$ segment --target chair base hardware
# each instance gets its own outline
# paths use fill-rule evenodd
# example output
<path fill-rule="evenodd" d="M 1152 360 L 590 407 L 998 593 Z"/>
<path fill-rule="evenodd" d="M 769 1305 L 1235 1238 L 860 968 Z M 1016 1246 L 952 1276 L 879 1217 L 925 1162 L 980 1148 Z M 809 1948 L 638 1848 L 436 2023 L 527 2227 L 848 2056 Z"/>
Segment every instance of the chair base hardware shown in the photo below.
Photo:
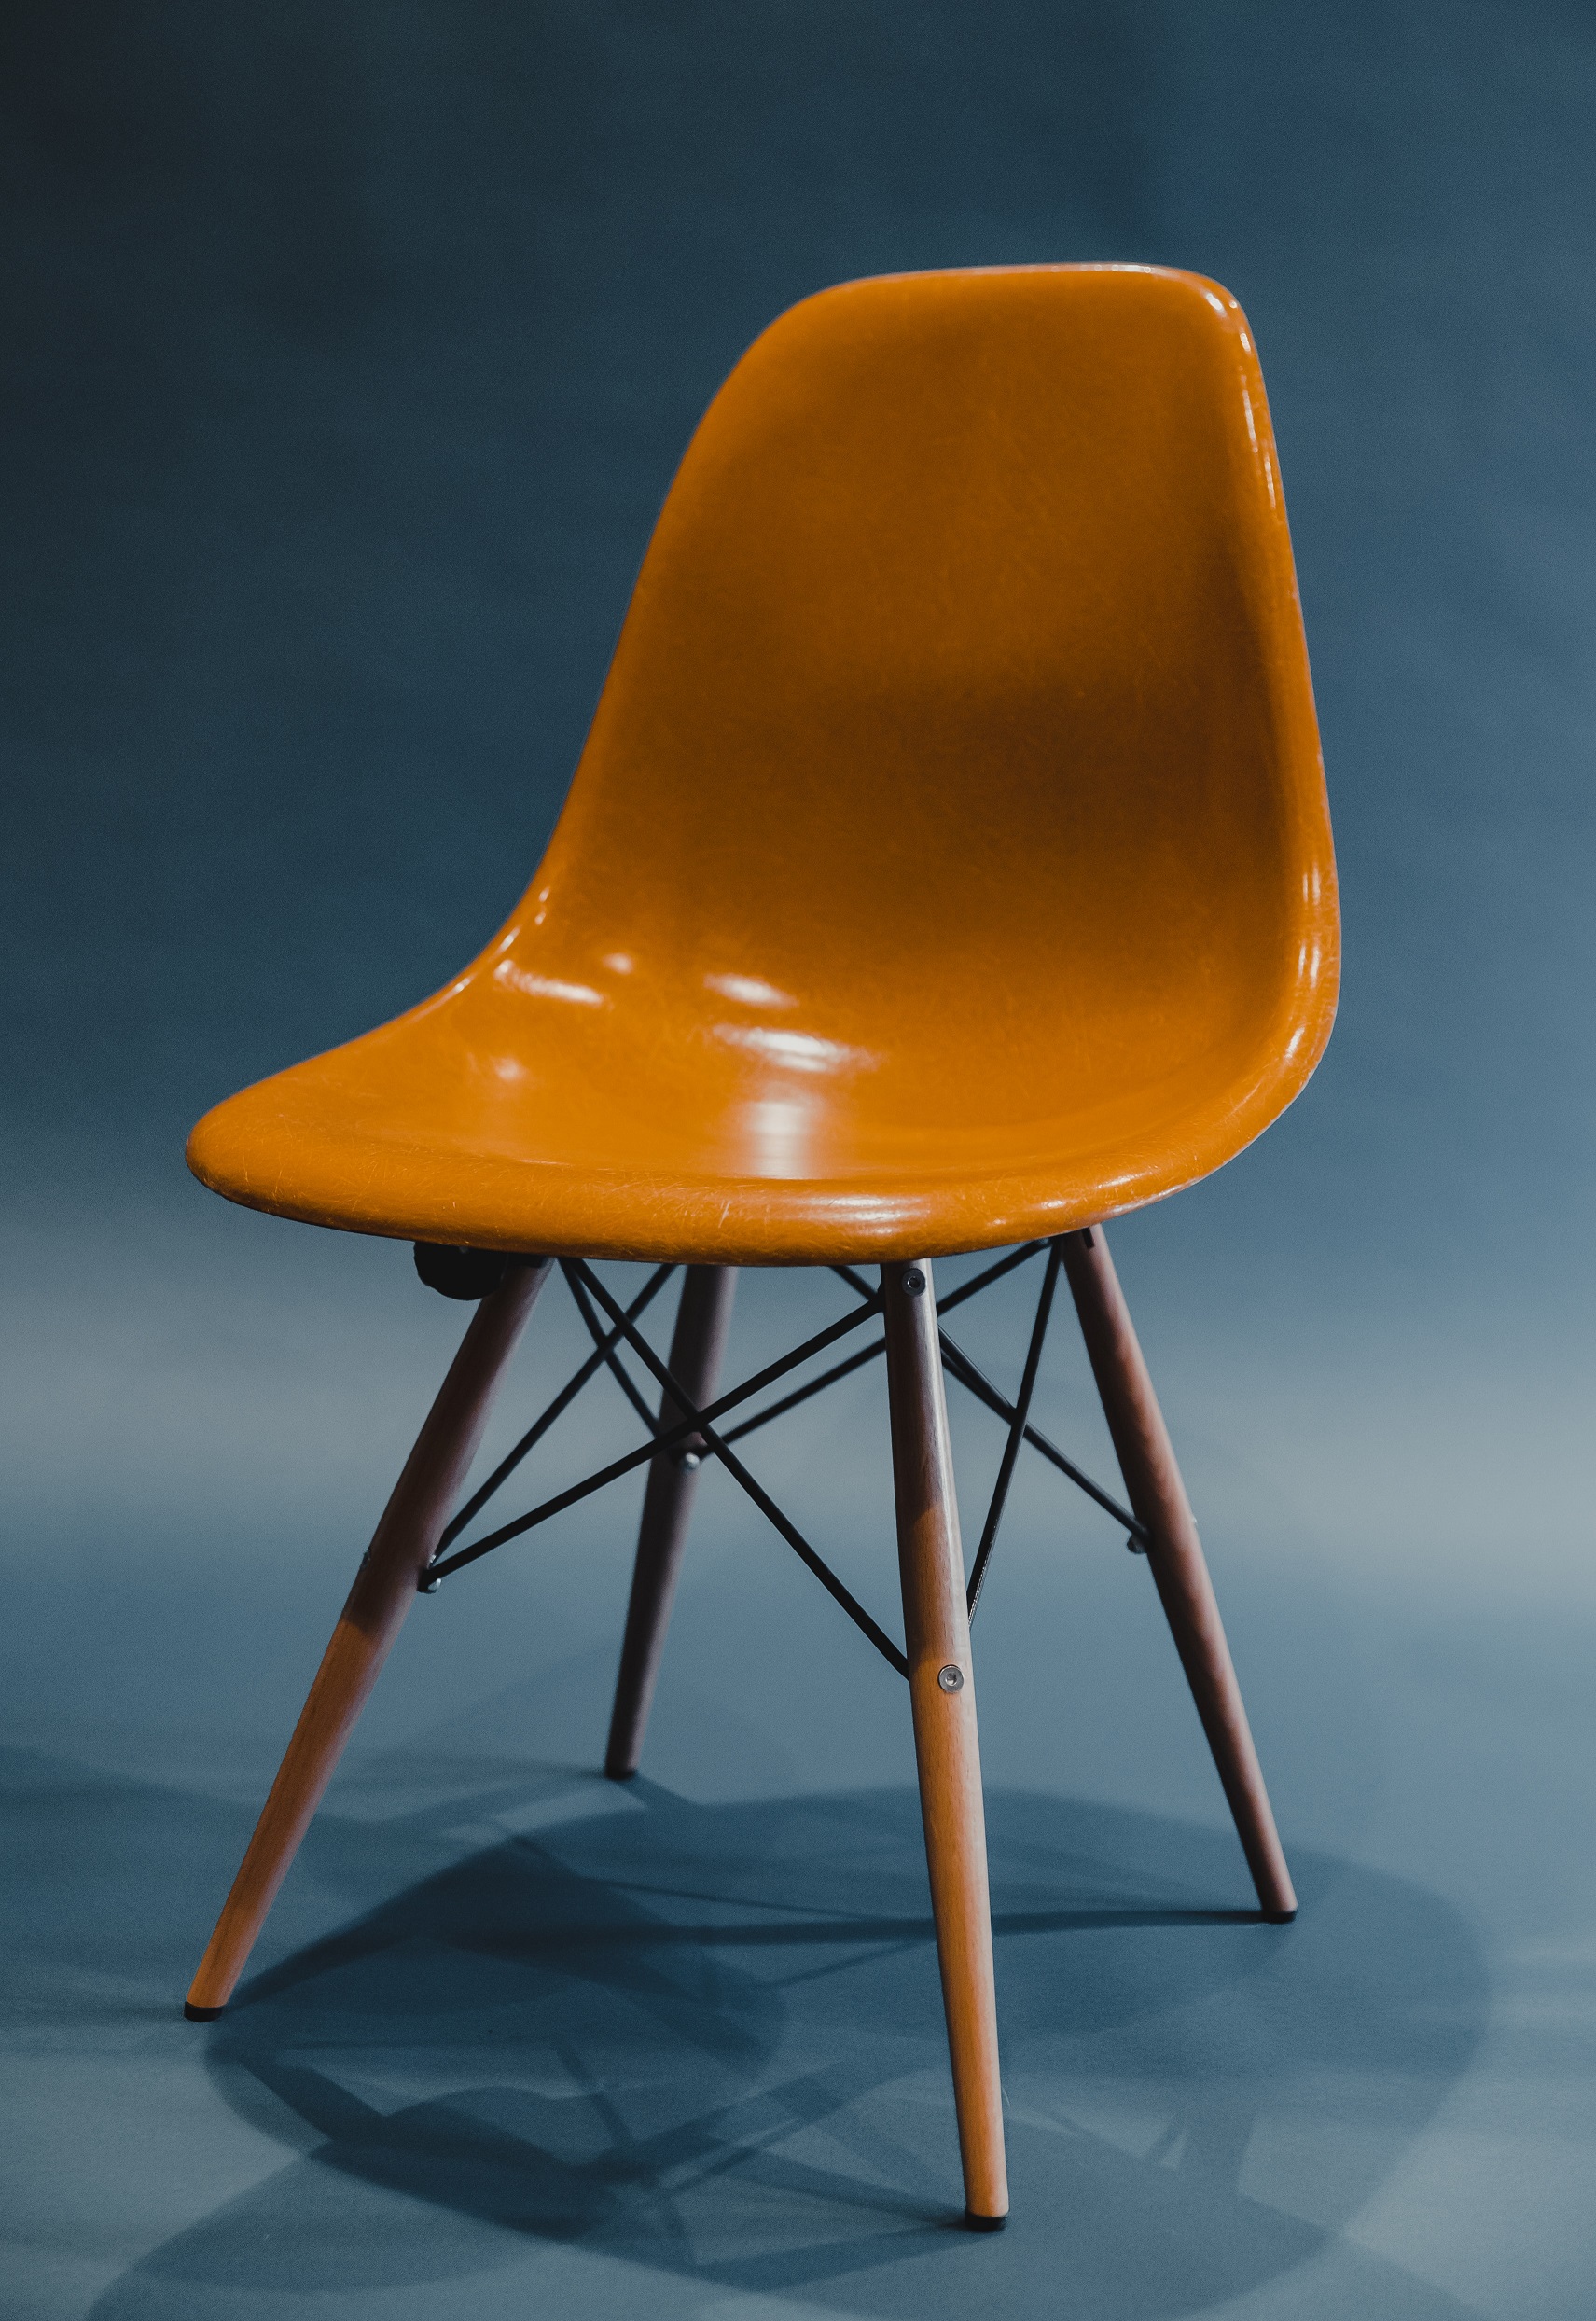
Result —
<path fill-rule="evenodd" d="M 515 1266 L 541 1263 L 541 1259 L 469 1247 L 419 1243 L 412 1245 L 416 1272 L 424 1285 L 451 1299 L 465 1302 L 479 1302 L 495 1289 Z"/>
<path fill-rule="evenodd" d="M 1020 1451 L 1028 1443 L 1109 1515 L 1148 1562 L 1256 1887 L 1263 1918 L 1284 1925 L 1297 1907 L 1189 1506 L 1101 1229 L 1030 1243 L 988 1265 L 937 1303 L 931 1261 L 882 1263 L 878 1288 L 848 1265 L 832 1268 L 858 1301 L 850 1312 L 728 1391 L 718 1377 L 736 1276 L 734 1269 L 688 1265 L 668 1362 L 638 1326 L 676 1267 L 660 1265 L 624 1307 L 589 1263 L 568 1258 L 558 1267 L 592 1345 L 590 1354 L 479 1487 L 456 1509 L 498 1380 L 554 1261 L 489 1257 L 501 1271 L 477 1310 L 368 1550 L 184 2008 L 188 2021 L 211 2022 L 224 2011 L 267 1913 L 414 1596 L 629 1473 L 647 1467 L 648 1488 L 604 1772 L 618 1782 L 636 1774 L 693 1494 L 710 1459 L 722 1466 L 869 1642 L 908 1682 L 970 2231 L 1001 2231 L 1008 2206 L 971 1629 Z M 886 1361 L 905 1644 L 901 1648 L 830 1568 L 743 1463 L 733 1444 L 882 1355 Z M 603 1468 L 468 1544 L 456 1544 L 579 1393 L 604 1369 L 643 1422 L 646 1438 Z M 1029 1416 L 1060 1274 L 1067 1278 L 1131 1505 L 1125 1507 L 1052 1444 Z M 944 1324 L 959 1305 L 1046 1252 L 1018 1397 L 1011 1403 L 954 1342 Z M 946 1412 L 945 1379 L 951 1378 L 1005 1424 L 1005 1446 L 974 1563 L 966 1577 Z M 881 1332 L 773 1401 L 765 1393 L 872 1323 Z M 659 1395 L 654 1410 L 630 1364 L 640 1364 Z"/>
<path fill-rule="evenodd" d="M 417 1581 L 422 1592 L 436 1592 L 442 1580 L 662 1454 L 686 1477 L 711 1457 L 722 1463 L 890 1665 L 907 1675 L 906 1658 L 732 1452 L 734 1443 L 886 1353 L 884 1336 L 732 1427 L 716 1424 L 881 1312 L 881 1295 L 850 1266 L 833 1268 L 862 1300 L 855 1310 L 701 1409 L 637 1328 L 636 1322 L 674 1268 L 660 1267 L 629 1308 L 621 1309 L 586 1261 L 567 1259 L 560 1268 L 595 1350 L 503 1463 L 444 1529 L 435 1560 Z M 1008 1425 L 1008 1438 L 968 1583 L 967 1605 L 973 1620 L 986 1581 L 1019 1452 L 1028 1442 L 1126 1529 L 1129 1545 L 1145 1552 L 1146 1532 L 1140 1521 L 1030 1424 L 1029 1414 L 1061 1265 L 1061 1242 L 1033 1242 L 997 1260 L 941 1300 L 938 1320 L 1043 1251 L 1048 1255 L 1018 1402 L 1011 1404 L 942 1331 L 941 1354 L 948 1373 Z M 602 1367 L 608 1370 L 650 1433 L 649 1441 L 463 1549 L 453 1544 L 550 1425 Z M 652 1412 L 622 1356 L 622 1344 L 640 1360 L 662 1389 L 662 1406 L 682 1413 L 673 1424 Z M 925 1271 L 911 1265 L 897 1276 L 904 1294 L 916 1298 L 927 1287 Z"/>

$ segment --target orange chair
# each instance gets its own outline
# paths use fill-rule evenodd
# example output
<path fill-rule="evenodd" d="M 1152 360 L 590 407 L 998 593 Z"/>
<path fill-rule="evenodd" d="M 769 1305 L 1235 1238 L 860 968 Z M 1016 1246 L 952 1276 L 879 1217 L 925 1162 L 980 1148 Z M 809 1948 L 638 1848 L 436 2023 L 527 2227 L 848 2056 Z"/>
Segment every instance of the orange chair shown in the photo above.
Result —
<path fill-rule="evenodd" d="M 196 1174 L 232 1201 L 326 1226 L 414 1240 L 423 1279 L 481 1302 L 356 1578 L 188 2001 L 195 2018 L 221 2009 L 413 1595 L 624 1471 L 650 1469 L 606 1771 L 635 1771 L 701 1456 L 718 1457 L 909 1682 L 969 2220 L 992 2228 L 1007 2211 L 969 1622 L 1018 1453 L 1028 1439 L 1091 1492 L 1146 1552 L 1268 1918 L 1296 1907 L 1190 1510 L 1103 1240 L 1102 1221 L 1196 1181 L 1248 1144 L 1301 1090 L 1328 1039 L 1339 978 L 1336 880 L 1308 664 L 1263 382 L 1244 316 L 1228 293 L 1193 274 L 1135 267 L 1042 267 L 887 277 L 832 288 L 784 313 L 744 355 L 701 424 L 659 520 L 564 813 L 530 890 L 503 931 L 449 987 L 389 1025 L 243 1091 L 201 1121 L 187 1149 Z M 813 1386 L 726 1425 L 727 1414 L 879 1314 L 883 1333 L 825 1375 L 886 1354 L 906 1643 L 900 1651 L 757 1484 L 732 1442 Z M 639 1450 L 473 1544 L 454 1542 L 583 1381 L 609 1364 L 650 1429 Z M 592 1357 L 484 1488 L 453 1514 L 500 1369 L 556 1260 L 595 1340 Z M 736 1267 L 834 1266 L 859 1301 L 834 1327 L 729 1394 L 716 1392 Z M 973 1286 L 1046 1253 L 1019 1400 L 986 1382 L 941 1327 L 930 1258 L 1019 1244 Z M 1030 1423 L 1031 1396 L 1059 1272 L 1071 1287 L 1131 1503 L 1091 1482 Z M 944 1405 L 944 1368 L 1006 1418 L 1005 1461 L 969 1579 L 961 1547 Z M 688 1269 L 668 1362 L 638 1324 L 673 1267 Z M 652 1261 L 655 1274 L 626 1310 L 591 1268 L 601 1258 Z M 660 1389 L 658 1414 L 625 1366 L 630 1354 Z"/>

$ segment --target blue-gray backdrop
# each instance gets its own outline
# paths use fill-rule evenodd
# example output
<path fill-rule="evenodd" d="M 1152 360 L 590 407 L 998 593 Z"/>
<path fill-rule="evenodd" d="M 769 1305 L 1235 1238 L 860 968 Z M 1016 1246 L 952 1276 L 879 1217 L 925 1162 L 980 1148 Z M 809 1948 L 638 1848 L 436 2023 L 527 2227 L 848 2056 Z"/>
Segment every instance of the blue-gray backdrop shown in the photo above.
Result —
<path fill-rule="evenodd" d="M 1589 2311 L 1591 2022 L 1591 738 L 1596 734 L 1596 15 L 1575 0 L 16 0 L 3 14 L 4 1148 L 7 1616 L 2 1643 L 23 1834 L 8 1954 L 7 2130 L 22 2187 L 1 2224 L 27 2314 L 929 2311 L 1564 2315 Z M 186 1176 L 187 1126 L 211 1102 L 262 1073 L 359 1031 L 436 987 L 519 894 L 556 815 L 659 501 L 697 415 L 741 350 L 776 311 L 829 281 L 880 270 L 1022 260 L 1144 258 L 1194 267 L 1241 298 L 1258 337 L 1283 453 L 1344 881 L 1347 978 L 1339 1031 L 1294 1111 L 1221 1176 L 1116 1237 L 1210 1543 L 1288 1843 L 1313 1908 L 1276 1946 L 1184 1912 L 1246 1901 L 1223 1813 L 1140 1569 L 1043 1475 L 1024 1474 L 984 1618 L 984 1730 L 1020 2211 L 1003 2245 L 973 2252 L 937 2220 L 957 2201 L 901 1701 L 784 1551 L 727 1494 L 707 1490 L 649 1760 L 658 1787 L 614 1814 L 583 1772 L 598 1751 L 634 1517 L 631 1501 L 511 1553 L 419 1612 L 260 1962 L 268 1980 L 215 2033 L 171 2018 L 343 1585 L 458 1325 L 409 1275 L 408 1254 L 227 1211 Z M 765 1470 L 799 1500 L 861 1586 L 891 1599 L 879 1406 L 864 1391 L 779 1447 Z M 740 1346 L 749 1355 L 829 1307 L 813 1284 L 746 1285 Z M 1051 1413 L 1103 1456 L 1077 1358 L 1062 1345 L 1043 1389 Z M 588 1911 L 600 1932 L 576 1964 L 516 1931 Z M 516 1410 L 576 1342 L 552 1314 L 522 1359 Z M 852 1947 L 813 1950 L 812 1907 L 858 1906 Z M 625 1421 L 599 1405 L 575 1420 L 563 1473 Z M 1013 1374 L 1018 1297 L 981 1326 L 993 1366 Z M 961 1422 L 977 1503 L 996 1445 Z"/>

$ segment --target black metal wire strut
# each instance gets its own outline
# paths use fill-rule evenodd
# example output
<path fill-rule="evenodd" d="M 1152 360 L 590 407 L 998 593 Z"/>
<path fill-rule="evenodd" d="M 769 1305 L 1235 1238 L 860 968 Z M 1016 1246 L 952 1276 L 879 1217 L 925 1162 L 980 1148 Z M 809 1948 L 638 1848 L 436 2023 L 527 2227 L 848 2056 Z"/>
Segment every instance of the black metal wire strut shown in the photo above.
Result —
<path fill-rule="evenodd" d="M 1124 1528 L 1137 1552 L 1145 1552 L 1151 1536 L 1137 1517 L 1052 1443 L 1038 1428 L 1026 1423 L 1022 1438 Z M 1005 1422 L 1013 1422 L 1015 1408 L 943 1329 L 938 1331 L 945 1371 Z M 938 1321 L 977 1288 L 1043 1247 L 1058 1248 L 1057 1244 L 1033 1243 L 1007 1259 L 1002 1269 L 995 1268 L 939 1302 Z M 852 1267 L 839 1264 L 831 1269 L 864 1299 L 875 1294 Z"/>
<path fill-rule="evenodd" d="M 1049 1248 L 1023 1372 L 1020 1396 L 1014 1411 L 978 1551 L 967 1583 L 967 1616 L 973 1620 L 993 1550 L 1018 1454 L 1024 1437 L 1062 1260 L 1057 1241 Z"/>
<path fill-rule="evenodd" d="M 693 1422 L 706 1447 L 715 1454 L 871 1643 L 904 1677 L 909 1675 L 908 1658 L 858 1602 L 732 1452 L 704 1412 L 699 1411 L 668 1369 L 583 1260 L 575 1260 L 575 1272 L 588 1290 L 601 1303 L 678 1409 Z M 879 1292 L 871 1302 L 879 1308 Z"/>
<path fill-rule="evenodd" d="M 582 1320 L 613 1377 L 649 1433 L 658 1438 L 665 1422 L 651 1411 L 621 1361 L 617 1349 L 623 1328 L 618 1322 L 605 1334 L 590 1301 L 579 1272 L 570 1260 L 562 1260 L 562 1271 Z"/>
<path fill-rule="evenodd" d="M 727 1440 L 734 1441 L 792 1410 L 826 1387 L 885 1354 L 885 1336 L 728 1432 Z M 939 1313 L 944 1314 L 975 1296 L 1035 1255 L 1047 1244 L 1035 1241 L 1016 1249 L 940 1300 Z M 848 1267 L 832 1268 L 864 1297 L 874 1296 L 867 1285 Z"/>
<path fill-rule="evenodd" d="M 501 1487 L 602 1366 L 604 1349 L 599 1349 L 586 1360 L 522 1437 L 442 1531 L 431 1577 L 440 1577 L 437 1569 L 437 1561 Z M 673 1265 L 660 1265 L 627 1310 L 629 1320 L 637 1319 L 677 1269 Z M 618 1329 L 610 1333 L 605 1344 L 612 1347 L 621 1333 Z"/>
<path fill-rule="evenodd" d="M 658 1436 L 524 1515 L 451 1555 L 439 1555 L 417 1581 L 423 1590 L 543 1522 L 701 1431 L 703 1422 L 716 1420 L 873 1318 L 880 1309 L 879 1293 L 870 1293 L 866 1302 L 715 1400 L 701 1413 L 664 1428 Z M 441 1535 L 440 1551 L 480 1508 L 536 1434 L 552 1422 L 548 1411 Z M 556 1399 L 561 1410 L 568 1406 L 578 1388 L 603 1366 L 597 1350 Z"/>

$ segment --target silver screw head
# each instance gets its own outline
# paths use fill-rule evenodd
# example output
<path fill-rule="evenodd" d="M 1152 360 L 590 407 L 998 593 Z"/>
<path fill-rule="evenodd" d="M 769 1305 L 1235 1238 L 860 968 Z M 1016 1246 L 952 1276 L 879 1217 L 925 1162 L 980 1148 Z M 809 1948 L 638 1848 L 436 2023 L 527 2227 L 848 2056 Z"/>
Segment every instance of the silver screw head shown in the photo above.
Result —
<path fill-rule="evenodd" d="M 937 1679 L 940 1689 L 951 1693 L 960 1690 L 963 1687 L 965 1680 L 962 1670 L 956 1664 L 947 1664 L 939 1670 Z"/>
<path fill-rule="evenodd" d="M 923 1292 L 926 1286 L 925 1274 L 917 1267 L 909 1267 L 903 1275 L 903 1286 L 907 1295 L 917 1296 Z"/>
<path fill-rule="evenodd" d="M 701 1456 L 697 1451 L 687 1450 L 677 1452 L 676 1463 L 679 1468 L 686 1472 L 695 1471 L 701 1464 Z"/>

